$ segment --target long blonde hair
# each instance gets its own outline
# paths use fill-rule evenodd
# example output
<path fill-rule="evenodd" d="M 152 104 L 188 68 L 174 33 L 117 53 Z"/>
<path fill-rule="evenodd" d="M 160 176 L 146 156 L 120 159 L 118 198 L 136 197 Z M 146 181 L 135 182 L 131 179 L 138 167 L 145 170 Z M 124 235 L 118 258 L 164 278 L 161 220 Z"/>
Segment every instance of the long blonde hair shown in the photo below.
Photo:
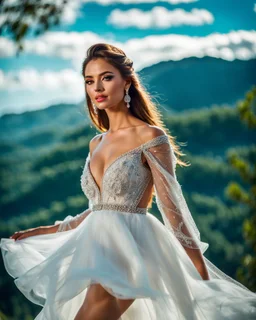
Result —
<path fill-rule="evenodd" d="M 83 78 L 86 66 L 90 60 L 98 58 L 103 58 L 110 64 L 116 68 L 124 79 L 131 79 L 131 85 L 129 91 L 129 95 L 131 96 L 130 111 L 132 115 L 150 125 L 157 126 L 163 130 L 164 130 L 167 135 L 177 158 L 177 163 L 181 166 L 189 166 L 190 164 L 183 161 L 180 157 L 185 155 L 180 149 L 179 145 L 175 144 L 175 137 L 170 134 L 169 130 L 165 126 L 161 118 L 162 116 L 145 88 L 141 83 L 138 75 L 134 70 L 133 65 L 133 61 L 127 57 L 125 53 L 120 49 L 110 44 L 102 43 L 98 43 L 91 46 L 87 51 L 87 55 L 82 64 L 82 72 Z M 94 113 L 91 100 L 86 91 L 86 99 L 90 118 L 98 130 L 105 133 L 109 128 L 109 120 L 106 111 L 98 109 L 98 115 Z"/>

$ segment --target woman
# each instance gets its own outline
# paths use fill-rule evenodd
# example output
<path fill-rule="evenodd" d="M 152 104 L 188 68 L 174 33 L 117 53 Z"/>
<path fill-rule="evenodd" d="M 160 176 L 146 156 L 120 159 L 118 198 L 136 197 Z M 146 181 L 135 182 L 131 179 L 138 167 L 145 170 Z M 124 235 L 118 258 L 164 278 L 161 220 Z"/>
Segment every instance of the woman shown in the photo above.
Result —
<path fill-rule="evenodd" d="M 212 319 L 216 320 L 233 319 L 256 319 L 256 294 L 223 273 L 207 260 L 203 255 L 209 244 L 202 242 L 197 228 L 187 206 L 175 173 L 176 163 L 184 166 L 189 165 L 180 159 L 182 153 L 163 124 L 156 108 L 134 71 L 132 62 L 121 49 L 108 44 L 94 44 L 88 51 L 82 67 L 82 73 L 85 80 L 86 97 L 90 116 L 94 124 L 102 133 L 90 140 L 89 151 L 81 177 L 81 187 L 89 201 L 89 208 L 75 217 L 69 216 L 55 225 L 36 228 L 14 233 L 10 239 L 1 239 L 1 247 L 6 268 L 20 290 L 27 298 L 44 307 L 36 319 L 73 319 L 78 320 L 115 319 L 130 320 L 167 319 Z M 153 193 L 163 219 L 164 225 L 147 210 L 152 204 Z"/>

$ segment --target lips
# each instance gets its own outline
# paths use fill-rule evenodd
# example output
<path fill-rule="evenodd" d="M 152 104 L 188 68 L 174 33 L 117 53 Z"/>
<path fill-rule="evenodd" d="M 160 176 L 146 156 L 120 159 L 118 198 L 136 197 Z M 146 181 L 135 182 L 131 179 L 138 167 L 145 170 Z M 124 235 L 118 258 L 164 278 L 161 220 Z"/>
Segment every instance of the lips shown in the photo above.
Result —
<path fill-rule="evenodd" d="M 106 96 L 100 96 L 96 98 L 96 101 L 99 102 L 103 101 L 108 97 Z"/>

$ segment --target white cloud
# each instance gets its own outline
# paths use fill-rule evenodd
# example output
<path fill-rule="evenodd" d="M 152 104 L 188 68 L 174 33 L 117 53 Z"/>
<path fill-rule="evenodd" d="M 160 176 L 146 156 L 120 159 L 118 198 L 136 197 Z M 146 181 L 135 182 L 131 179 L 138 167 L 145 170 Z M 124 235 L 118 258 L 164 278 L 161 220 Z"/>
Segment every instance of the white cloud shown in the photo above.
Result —
<path fill-rule="evenodd" d="M 133 58 L 134 56 L 139 69 L 161 61 L 178 60 L 191 56 L 198 57 L 210 56 L 227 60 L 241 59 L 246 60 L 256 58 L 256 31 L 246 31 L 240 30 L 238 31 L 231 31 L 230 33 L 226 34 L 213 33 L 205 37 L 194 37 L 183 35 L 172 34 L 159 36 L 149 36 L 142 39 L 133 39 L 125 43 L 124 50 Z"/>
<path fill-rule="evenodd" d="M 0 91 L 5 92 L 5 99 L 1 99 L 0 115 L 3 114 L 13 112 L 18 113 L 29 110 L 33 110 L 43 108 L 55 103 L 65 102 L 66 103 L 77 103 L 81 102 L 85 95 L 84 88 L 84 82 L 82 76 L 77 72 L 71 69 L 65 69 L 58 72 L 48 71 L 40 72 L 33 68 L 28 68 L 17 71 L 12 71 L 4 73 L 1 69 L 0 72 Z"/>
<path fill-rule="evenodd" d="M 103 6 L 109 6 L 115 4 L 136 4 L 151 3 L 155 3 L 160 2 L 155 0 L 139 0 L 141 1 L 135 0 L 75 0 L 69 1 L 63 6 L 62 0 L 50 0 L 46 2 L 53 2 L 58 8 L 63 7 L 63 10 L 60 21 L 63 24 L 70 25 L 74 24 L 78 17 L 82 16 L 81 8 L 83 4 L 90 3 L 96 3 Z M 199 0 L 160 0 L 163 2 L 169 3 L 175 5 L 183 3 L 193 3 Z M 19 0 L 9 0 L 8 3 L 4 3 L 3 6 L 8 6 L 13 5 L 11 6 L 19 5 Z M 0 17 L 0 25 L 6 18 L 6 14 L 1 12 Z M 11 19 L 16 19 L 18 14 L 13 12 L 11 15 L 9 13 L 8 18 Z M 27 22 L 33 27 L 34 22 L 32 18 L 26 18 Z M 38 11 L 39 13 L 39 8 Z"/>
<path fill-rule="evenodd" d="M 87 49 L 92 45 L 99 42 L 110 43 L 121 48 L 134 60 L 134 64 L 137 70 L 163 60 L 179 60 L 187 57 L 194 56 L 198 57 L 209 56 L 230 60 L 237 59 L 251 59 L 256 57 L 256 31 L 247 31 L 240 30 L 236 31 L 232 31 L 226 34 L 214 33 L 204 37 L 195 37 L 191 36 L 174 34 L 149 36 L 142 38 L 132 39 L 124 43 L 118 42 L 110 38 L 103 37 L 91 32 L 85 32 L 81 33 L 75 32 L 48 32 L 41 36 L 33 40 L 25 40 L 25 53 L 29 53 L 44 56 L 58 57 L 71 60 L 74 66 L 75 70 L 80 71 L 82 61 L 86 54 Z M 14 55 L 14 46 L 13 42 L 2 37 L 0 40 L 1 56 L 5 57 Z"/>
<path fill-rule="evenodd" d="M 81 16 L 82 13 L 80 12 L 81 4 L 81 0 L 71 0 L 73 1 L 68 1 L 64 7 L 63 13 L 61 18 L 61 22 L 65 24 L 72 24 L 76 22 L 77 17 Z"/>
<path fill-rule="evenodd" d="M 164 7 L 158 6 L 149 11 L 145 11 L 138 9 L 132 9 L 125 11 L 118 9 L 113 10 L 109 16 L 107 22 L 119 28 L 134 27 L 141 29 L 156 28 L 167 28 L 184 25 L 189 25 L 198 26 L 206 24 L 212 24 L 214 20 L 213 15 L 208 11 L 204 9 L 193 9 L 189 12 L 182 9 L 169 10 Z"/>
<path fill-rule="evenodd" d="M 61 21 L 62 22 L 66 24 L 72 24 L 76 22 L 77 17 L 82 15 L 82 12 L 80 10 L 83 4 L 90 3 L 96 3 L 103 6 L 108 6 L 120 4 L 129 5 L 137 5 L 146 3 L 151 4 L 157 3 L 160 1 L 154 0 L 71 0 L 73 1 L 68 1 L 64 8 L 62 16 Z M 184 3 L 194 3 L 198 1 L 199 0 L 161 0 L 161 2 L 165 2 L 174 5 L 176 5 Z M 62 5 L 60 1 L 61 0 L 54 0 L 55 4 Z"/>
<path fill-rule="evenodd" d="M 194 56 L 198 57 L 209 56 L 230 60 L 235 59 L 251 59 L 256 57 L 256 31 L 253 30 L 249 31 L 240 30 L 236 31 L 232 31 L 226 34 L 214 33 L 208 35 L 204 37 L 199 37 L 175 34 L 159 35 L 153 35 L 142 38 L 135 38 L 123 43 L 118 42 L 111 38 L 102 37 L 92 32 L 48 32 L 41 36 L 35 39 L 25 41 L 25 53 L 29 53 L 44 56 L 58 57 L 71 60 L 75 69 L 80 72 L 82 61 L 86 54 L 87 49 L 92 45 L 99 42 L 108 43 L 122 48 L 134 61 L 134 65 L 137 70 L 155 63 L 165 60 L 179 60 L 188 57 Z M 2 50 L 2 56 L 11 56 L 13 43 L 4 38 L 0 38 L 0 47 Z"/>
<path fill-rule="evenodd" d="M 137 5 L 135 4 L 152 3 L 158 3 L 159 1 L 155 0 L 71 0 L 73 1 L 68 1 L 67 3 L 64 7 L 63 13 L 61 18 L 61 22 L 65 24 L 74 24 L 77 18 L 83 14 L 80 10 L 83 4 L 90 3 L 96 3 L 103 6 L 109 6 L 115 4 L 132 4 Z M 163 2 L 165 2 L 170 4 L 175 5 L 183 3 L 193 3 L 199 1 L 197 0 L 160 0 Z M 59 0 L 54 0 L 55 4 L 60 5 L 63 3 Z"/>
<path fill-rule="evenodd" d="M 80 102 L 84 97 L 84 88 L 83 79 L 81 75 L 80 76 L 82 61 L 86 54 L 87 49 L 93 44 L 100 42 L 112 44 L 123 49 L 126 53 L 134 62 L 134 67 L 136 71 L 161 61 L 178 60 L 188 57 L 201 57 L 208 56 L 225 59 L 231 61 L 235 59 L 248 60 L 256 57 L 256 31 L 250 31 L 238 30 L 226 34 L 214 33 L 204 37 L 195 37 L 184 35 L 173 34 L 148 36 L 144 38 L 132 39 L 124 43 L 117 42 L 113 40 L 104 38 L 90 32 L 79 33 L 73 32 L 69 33 L 63 32 L 49 32 L 34 40 L 27 40 L 25 48 L 25 52 L 35 53 L 45 56 L 59 57 L 69 59 L 73 62 L 74 69 L 67 69 L 56 72 L 48 70 L 41 72 L 31 68 L 18 71 L 12 71 L 5 73 L 0 70 L 0 94 L 7 92 L 9 96 L 5 100 L 1 100 L 0 114 L 13 111 L 18 112 L 30 109 L 29 108 L 33 109 L 59 102 Z M 10 54 L 10 49 L 5 49 L 13 46 L 8 42 L 2 43 L 3 39 L 0 39 L 0 47 L 6 50 L 6 56 Z"/>
<path fill-rule="evenodd" d="M 10 57 L 14 56 L 16 52 L 16 48 L 15 44 L 12 40 L 6 39 L 8 38 L 2 37 L 0 35 L 0 58 L 6 57 Z"/>
<path fill-rule="evenodd" d="M 91 45 L 98 42 L 102 41 L 102 38 L 96 34 L 91 32 L 81 32 L 83 33 L 75 32 L 46 32 L 43 36 L 35 38 L 34 40 L 26 40 L 25 42 L 26 52 L 34 53 L 39 55 L 54 56 L 60 57 L 64 59 L 73 59 L 78 54 L 85 54 L 85 49 Z"/>
<path fill-rule="evenodd" d="M 33 68 L 26 68 L 16 71 L 10 71 L 5 73 L 0 69 L 0 90 L 5 90 L 10 92 L 15 91 L 20 91 L 24 90 L 35 91 L 43 89 L 54 92 L 56 90 L 72 90 L 76 87 L 80 87 L 83 88 L 83 78 L 79 73 L 72 69 L 64 69 L 58 72 L 47 70 L 43 72 L 40 72 Z"/>
<path fill-rule="evenodd" d="M 136 4 L 153 3 L 157 3 L 160 1 L 156 0 L 82 0 L 83 3 L 89 3 L 93 2 L 97 3 L 101 5 L 106 5 L 104 6 L 115 4 Z M 161 2 L 165 2 L 170 4 L 175 5 L 183 3 L 193 3 L 199 1 L 197 0 L 161 0 Z"/>

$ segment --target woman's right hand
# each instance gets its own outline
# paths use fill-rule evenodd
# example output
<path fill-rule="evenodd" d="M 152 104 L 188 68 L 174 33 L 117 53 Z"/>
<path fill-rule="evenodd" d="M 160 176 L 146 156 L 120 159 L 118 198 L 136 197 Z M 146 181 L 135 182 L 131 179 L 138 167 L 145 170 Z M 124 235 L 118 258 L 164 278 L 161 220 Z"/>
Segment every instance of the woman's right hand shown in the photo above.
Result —
<path fill-rule="evenodd" d="M 39 226 L 41 227 L 31 228 L 26 230 L 20 231 L 15 232 L 14 234 L 9 237 L 10 238 L 16 240 L 14 241 L 19 240 L 32 236 L 38 235 L 45 234 L 49 233 L 49 228 L 47 227 L 43 227 Z"/>

